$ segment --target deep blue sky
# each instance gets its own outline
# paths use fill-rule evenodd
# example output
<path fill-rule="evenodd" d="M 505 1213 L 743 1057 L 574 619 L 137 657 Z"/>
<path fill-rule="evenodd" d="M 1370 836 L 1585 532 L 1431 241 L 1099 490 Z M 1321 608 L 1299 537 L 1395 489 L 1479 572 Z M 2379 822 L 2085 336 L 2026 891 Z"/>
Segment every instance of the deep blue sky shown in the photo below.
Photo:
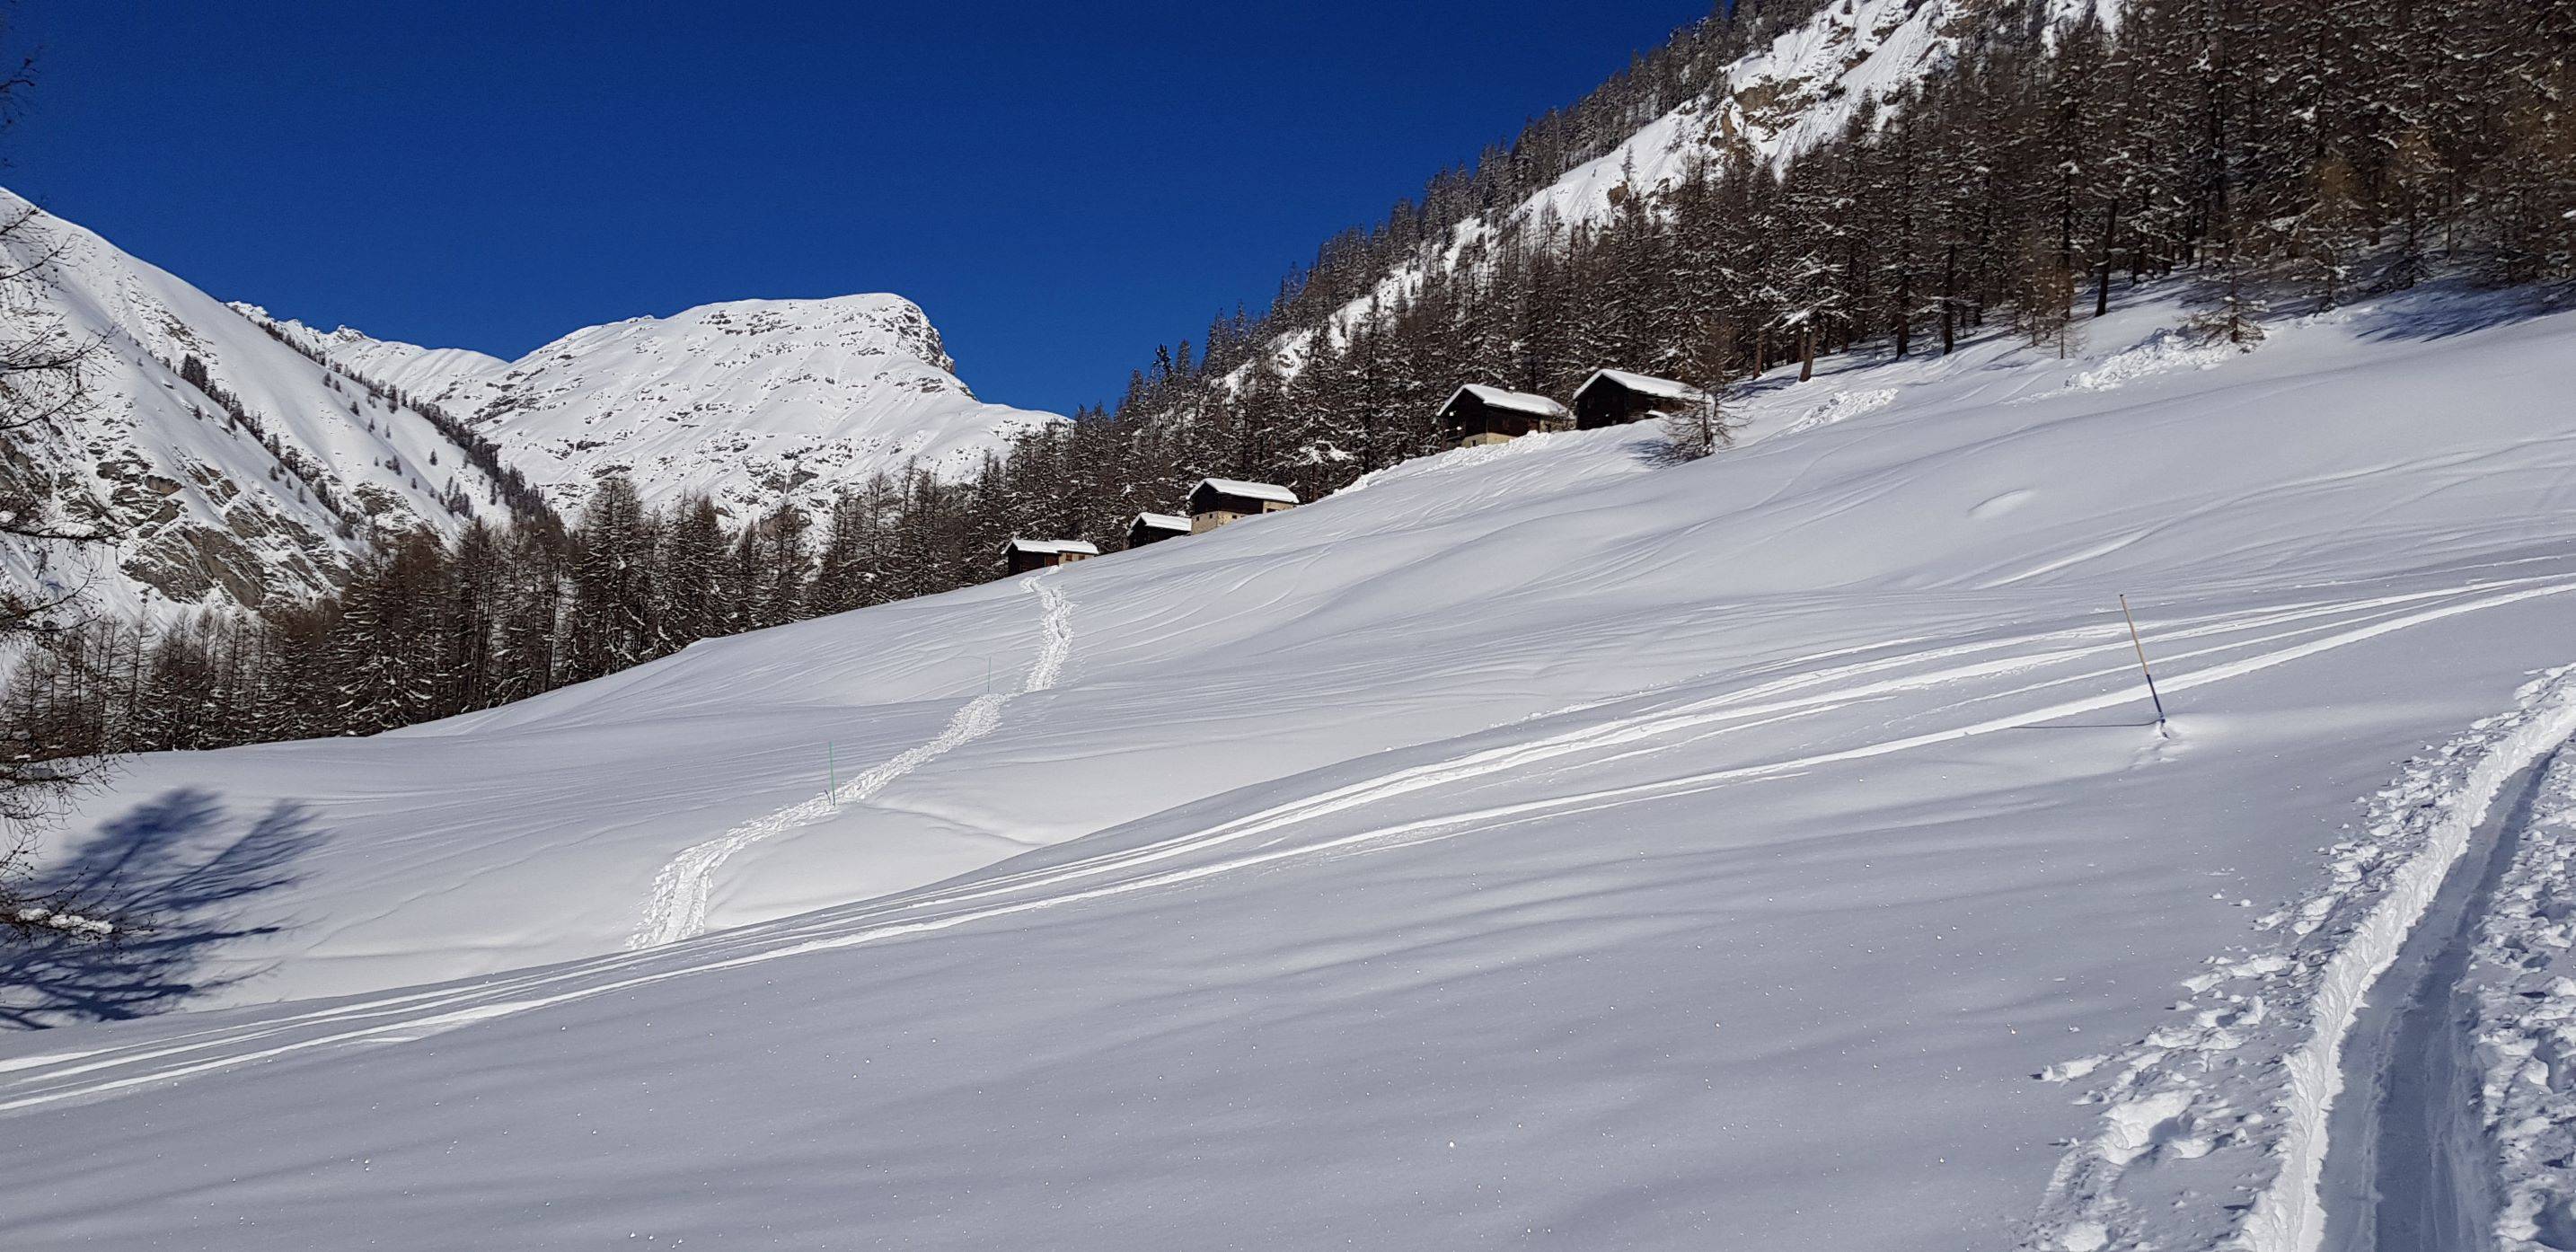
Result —
<path fill-rule="evenodd" d="M 1675 26 L 1707 12 L 1707 0 L 1314 0 L 1288 4 L 992 3 L 547 4 L 529 0 L 402 5 L 21 0 L 17 42 L 42 45 L 33 111 L 12 137 L 8 185 L 222 298 L 248 300 L 315 324 L 514 357 L 580 326 L 726 299 L 894 290 L 925 306 L 979 395 L 1059 411 L 1112 398 L 1157 342 L 1197 336 L 1217 308 L 1267 303 L 1281 274 L 1333 230 L 1363 221 L 1544 108 L 1571 101 Z"/>

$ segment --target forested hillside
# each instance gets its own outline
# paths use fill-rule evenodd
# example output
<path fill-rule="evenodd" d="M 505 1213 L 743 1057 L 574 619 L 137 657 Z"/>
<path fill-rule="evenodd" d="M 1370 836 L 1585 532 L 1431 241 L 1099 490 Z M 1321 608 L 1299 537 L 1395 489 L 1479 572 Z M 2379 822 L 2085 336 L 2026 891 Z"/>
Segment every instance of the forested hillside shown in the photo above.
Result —
<path fill-rule="evenodd" d="M 2180 273 L 2206 279 L 2213 327 L 2237 340 L 2255 337 L 2267 312 L 2298 313 L 2458 267 L 2501 285 L 2576 274 L 2576 5 L 2564 0 L 2138 0 L 2100 7 L 2049 2 L 1836 4 L 1751 7 L 1687 31 L 1573 109 L 1541 119 L 1470 172 L 1448 172 L 1374 228 L 1335 239 L 1288 281 L 1267 315 L 1164 350 L 1136 379 L 1113 421 L 1134 431 L 1177 426 L 1181 438 L 1141 442 L 1175 462 L 1129 479 L 1128 439 L 1054 440 L 1071 476 L 1117 497 L 1081 519 L 1094 537 L 1130 506 L 1168 504 L 1174 486 L 1203 471 L 1282 480 L 1312 495 L 1432 446 L 1431 410 L 1458 381 L 1484 381 L 1559 396 L 1604 364 L 1672 375 L 1713 388 L 1774 361 L 1866 347 L 1896 355 L 1949 351 L 1962 332 L 2001 323 L 2041 344 L 2075 333 L 2139 281 Z M 1833 139 L 1773 162 L 1742 133 L 1718 137 L 1675 186 L 1612 193 L 1601 221 L 1563 222 L 1546 196 L 1530 211 L 1498 212 L 1616 143 L 1619 131 L 1675 107 L 1724 114 L 1693 92 L 1730 78 L 1728 65 L 1854 22 L 1896 25 L 1928 16 L 1946 48 L 1884 103 L 1858 99 Z M 1381 276 L 1410 268 L 1423 275 L 1410 294 L 1389 300 Z M 1332 323 L 1353 299 L 1372 304 L 1345 332 Z"/>
<path fill-rule="evenodd" d="M 2138 284 L 2178 277 L 2200 289 L 2201 333 L 2247 344 L 2266 322 L 2455 272 L 2498 285 L 2567 279 L 2576 263 L 2576 0 L 2139 0 L 2104 6 L 2055 0 L 1749 5 L 1686 29 L 1575 106 L 1538 120 L 1469 169 L 1446 171 L 1375 226 L 1336 237 L 1286 280 L 1266 315 L 1219 317 L 1202 338 L 1161 348 L 1115 408 L 1023 440 L 972 482 L 920 492 L 872 491 L 858 503 L 868 526 L 901 537 L 895 595 L 991 576 L 990 548 L 1016 532 L 1117 542 L 1135 511 L 1168 508 L 1202 474 L 1282 482 L 1310 499 L 1438 445 L 1433 410 L 1459 382 L 1484 381 L 1561 397 L 1598 366 L 1675 376 L 1715 391 L 1775 362 L 1857 350 L 1901 356 L 1952 351 L 1964 334 L 2008 332 L 2063 349 Z M 1675 116 L 1703 119 L 1677 179 L 1612 183 L 1605 212 L 1568 223 L 1558 194 L 1641 133 L 1668 134 Z M 1866 89 L 1771 77 L 1774 66 L 1814 61 L 1820 45 Z M 1838 112 L 1839 130 L 1796 151 L 1802 125 Z"/>
<path fill-rule="evenodd" d="M 842 492 L 822 517 L 791 506 L 731 529 L 699 498 L 650 510 L 610 471 L 574 534 L 489 528 L 386 546 L 333 602 L 202 622 L 156 639 L 101 627 L 78 662 L 35 671 L 9 695 L 11 716 L 98 728 L 68 740 L 179 748 L 286 735 L 358 732 L 490 705 L 665 654 L 698 638 L 949 589 L 995 576 L 998 547 L 1015 533 L 1116 543 L 1134 512 L 1168 508 L 1202 474 L 1283 482 L 1310 499 L 1437 446 L 1432 410 L 1459 382 L 1482 381 L 1559 396 L 1601 365 L 1674 376 L 1717 392 L 1776 363 L 1858 351 L 1894 357 L 1950 353 L 1969 335 L 2008 333 L 2063 353 L 2140 283 L 2181 280 L 2199 293 L 2199 336 L 2251 346 L 2272 320 L 2457 272 L 2494 285 L 2565 280 L 2576 269 L 2576 0 L 1986 0 L 1840 0 L 1745 6 L 1684 29 L 1575 106 L 1543 117 L 1469 167 L 1442 172 L 1373 227 L 1339 235 L 1285 280 L 1266 314 L 1220 317 L 1202 338 L 1161 349 L 1114 409 L 1032 431 L 963 479 L 895 472 Z M 1609 160 L 1622 172 L 1587 200 Z"/>

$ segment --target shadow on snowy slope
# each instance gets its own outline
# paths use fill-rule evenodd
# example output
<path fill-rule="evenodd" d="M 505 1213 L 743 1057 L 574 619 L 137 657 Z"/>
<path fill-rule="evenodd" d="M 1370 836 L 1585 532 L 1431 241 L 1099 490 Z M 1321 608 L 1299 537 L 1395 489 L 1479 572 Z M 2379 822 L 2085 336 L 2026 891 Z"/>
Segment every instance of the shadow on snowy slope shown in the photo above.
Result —
<path fill-rule="evenodd" d="M 0 1027 L 27 1029 L 142 1016 L 171 1009 L 193 995 L 239 981 L 257 971 L 203 976 L 202 965 L 226 941 L 278 932 L 284 924 L 244 922 L 244 902 L 297 881 L 291 866 L 323 838 L 297 806 L 282 802 L 237 832 L 214 795 L 200 790 L 178 788 L 105 824 L 31 887 L 39 893 L 66 889 L 77 897 L 106 901 L 139 925 L 138 933 L 109 944 L 46 937 L 0 955 Z"/>
<path fill-rule="evenodd" d="M 2576 291 L 2563 286 L 2531 286 L 2488 290 L 2457 280 L 2430 284 L 2410 292 L 2377 300 L 2355 315 L 2356 331 L 2365 340 L 2438 340 L 2566 311 L 2576 306 Z"/>

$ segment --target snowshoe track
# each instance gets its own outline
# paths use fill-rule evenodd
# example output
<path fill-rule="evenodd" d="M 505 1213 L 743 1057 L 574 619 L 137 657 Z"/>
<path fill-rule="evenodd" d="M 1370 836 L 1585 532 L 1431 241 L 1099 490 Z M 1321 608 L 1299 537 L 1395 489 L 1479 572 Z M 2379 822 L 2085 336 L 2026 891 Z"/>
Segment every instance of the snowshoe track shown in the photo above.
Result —
<path fill-rule="evenodd" d="M 938 757 L 989 734 L 1000 725 L 1004 707 L 1018 696 L 1051 688 L 1059 681 L 1072 647 L 1069 601 L 1050 579 L 1040 575 L 1023 583 L 1042 601 L 1042 646 L 1020 687 L 1012 691 L 982 694 L 961 707 L 938 735 L 862 773 L 828 793 L 744 823 L 679 853 L 659 870 L 643 919 L 626 946 L 633 951 L 687 940 L 705 931 L 714 885 L 722 866 L 737 853 L 779 834 L 836 816 L 842 806 L 862 802 Z"/>
<path fill-rule="evenodd" d="M 2133 1165 L 2155 1163 L 2165 1155 L 2162 1128 L 2187 1128 L 2193 1157 L 2215 1150 L 2255 1151 L 2270 1172 L 2230 1214 L 2218 1245 L 2244 1252 L 2317 1252 L 2329 1242 L 2324 1182 L 2328 1153 L 2347 1079 L 2345 1050 L 2368 997 L 2454 874 L 2481 872 L 2462 860 L 2495 805 L 2509 800 L 2508 784 L 2576 739 L 2576 668 L 2558 670 L 2522 689 L 2512 710 L 2484 720 L 2437 753 L 2419 759 L 2374 802 L 2369 835 L 2337 846 L 2332 883 L 2276 914 L 2280 936 L 2272 944 L 2211 958 L 2212 974 L 2190 980 L 2192 1023 L 2169 1026 L 2116 1054 L 2082 1058 L 2040 1078 L 2055 1082 L 2096 1072 L 2109 1076 L 2085 1102 L 2104 1105 L 2104 1129 L 2072 1145 L 2057 1167 L 2022 1245 L 2037 1252 L 2138 1248 L 2146 1215 L 2122 1185 Z M 2303 1024 L 2282 1042 L 2266 1047 L 2246 1027 L 2285 1013 Z"/>

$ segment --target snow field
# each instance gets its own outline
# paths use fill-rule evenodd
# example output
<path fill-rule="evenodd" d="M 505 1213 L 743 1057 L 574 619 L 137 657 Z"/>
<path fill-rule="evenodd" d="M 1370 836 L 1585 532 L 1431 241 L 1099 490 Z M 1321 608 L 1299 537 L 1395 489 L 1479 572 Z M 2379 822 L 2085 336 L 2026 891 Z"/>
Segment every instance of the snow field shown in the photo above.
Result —
<path fill-rule="evenodd" d="M 2149 351 L 2179 311 L 2142 302 L 2063 363 L 1983 342 L 1947 361 L 1859 362 L 1746 389 L 1744 446 L 1693 466 L 1657 468 L 1635 429 L 1552 436 L 1410 463 L 1298 510 L 1042 576 L 707 644 L 598 684 L 380 739 L 145 760 L 83 816 L 104 821 L 179 785 L 218 789 L 236 809 L 294 798 L 328 831 L 294 886 L 244 908 L 294 924 L 212 956 L 209 969 L 270 968 L 188 1013 L 0 1040 L 0 1103 L 23 1131 L 0 1202 L 28 1247 L 308 1247 L 644 1239 L 716 1246 L 1421 1247 L 2216 1247 L 2243 1240 L 2258 1199 L 2299 1194 L 2296 1135 L 2320 1093 L 2281 1082 L 2335 1023 L 2330 988 L 2367 968 L 2374 915 L 2468 810 L 2479 763 L 2564 713 L 2530 675 L 2566 664 L 2576 450 L 2550 399 L 2576 384 L 2565 316 L 2497 316 L 2440 339 L 2408 331 L 2441 297 L 2297 324 L 2215 365 Z M 815 800 L 826 738 L 885 765 L 945 742 L 842 812 L 741 844 L 708 870 L 703 935 L 628 952 L 637 905 L 676 856 Z M 2130 594 L 2175 715 L 2173 740 L 2155 735 L 2115 597 Z M 989 659 L 1024 679 L 1001 717 L 970 718 Z M 1058 603 L 1030 613 L 1029 586 L 1081 606 L 1080 666 Z M 2127 359 L 2112 390 L 2069 384 Z"/>

